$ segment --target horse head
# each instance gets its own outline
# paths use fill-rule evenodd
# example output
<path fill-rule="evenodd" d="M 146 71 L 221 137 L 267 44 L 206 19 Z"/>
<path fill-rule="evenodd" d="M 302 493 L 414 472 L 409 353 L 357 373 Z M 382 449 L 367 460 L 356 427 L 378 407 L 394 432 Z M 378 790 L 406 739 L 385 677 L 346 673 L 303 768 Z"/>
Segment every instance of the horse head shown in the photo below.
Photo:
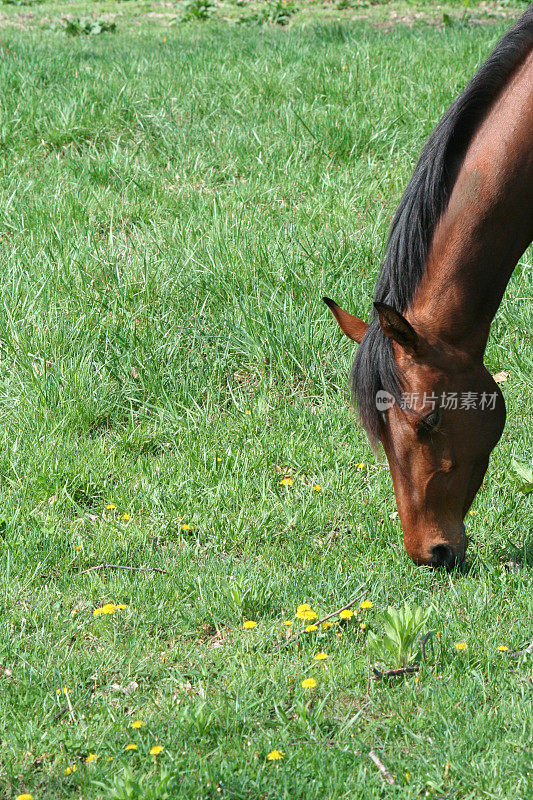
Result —
<path fill-rule="evenodd" d="M 377 369 L 376 347 L 388 348 L 396 381 L 394 387 L 375 380 L 370 382 L 375 389 L 371 398 L 362 394 L 375 405 L 373 409 L 359 406 L 362 418 L 372 439 L 381 441 L 386 455 L 392 478 L 407 553 L 416 563 L 450 568 L 463 560 L 467 544 L 464 519 L 481 484 L 487 468 L 490 454 L 500 437 L 505 423 L 505 406 L 501 392 L 481 359 L 432 338 L 430 332 L 412 324 L 400 313 L 386 304 L 376 303 L 377 317 L 370 326 L 342 309 L 325 297 L 344 334 L 373 352 L 373 361 Z M 367 379 L 363 370 L 357 380 Z"/>

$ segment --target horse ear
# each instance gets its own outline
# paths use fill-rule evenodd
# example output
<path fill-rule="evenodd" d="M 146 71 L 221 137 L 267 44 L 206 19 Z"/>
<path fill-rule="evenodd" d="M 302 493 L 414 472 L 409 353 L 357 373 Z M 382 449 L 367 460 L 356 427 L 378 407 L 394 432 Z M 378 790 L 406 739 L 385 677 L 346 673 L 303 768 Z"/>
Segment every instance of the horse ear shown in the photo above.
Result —
<path fill-rule="evenodd" d="M 367 330 L 368 324 L 340 308 L 334 301 L 327 297 L 323 297 L 323 301 L 327 304 L 334 316 L 344 334 L 359 344 Z"/>
<path fill-rule="evenodd" d="M 378 313 L 380 326 L 385 335 L 399 344 L 406 349 L 415 350 L 418 342 L 418 335 L 414 329 L 401 313 L 397 311 L 392 307 L 384 303 L 379 302 L 375 302 L 374 305 Z"/>

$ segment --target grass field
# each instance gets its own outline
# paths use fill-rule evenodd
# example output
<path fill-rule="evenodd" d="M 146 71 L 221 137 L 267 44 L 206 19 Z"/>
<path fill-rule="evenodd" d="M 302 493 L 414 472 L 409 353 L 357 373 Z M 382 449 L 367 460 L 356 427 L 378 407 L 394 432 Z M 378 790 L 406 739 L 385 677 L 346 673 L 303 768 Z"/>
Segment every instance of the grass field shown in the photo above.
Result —
<path fill-rule="evenodd" d="M 504 369 L 508 422 L 467 525 L 471 542 L 466 569 L 449 575 L 417 567 L 405 557 L 386 460 L 373 455 L 350 407 L 346 378 L 354 354 L 319 299 L 325 293 L 366 318 L 389 220 L 426 136 L 510 23 L 487 17 L 486 24 L 398 25 L 386 30 L 367 22 L 309 19 L 286 26 L 232 25 L 220 19 L 197 25 L 138 24 L 133 3 L 116 4 L 123 16 L 114 34 L 68 37 L 44 23 L 82 5 L 2 6 L 0 93 L 0 412 L 1 416 L 0 625 L 0 798 L 154 800 L 168 798 L 316 799 L 347 798 L 532 798 L 532 655 L 511 659 L 496 648 L 522 649 L 532 639 L 532 499 L 519 492 L 510 467 L 512 457 L 531 460 L 533 292 L 530 249 L 517 267 L 493 326 L 486 361 L 493 373 Z M 426 629 L 436 632 L 419 675 L 368 683 L 367 631 L 381 632 L 383 610 L 406 602 L 431 609 Z M 275 646 L 303 624 L 294 618 L 298 604 L 309 603 L 321 617 L 356 597 L 374 603 L 358 617 Z M 368 754 L 372 748 L 397 780 L 386 784 Z M 112 614 L 93 614 L 107 603 L 124 605 Z M 101 564 L 142 569 L 88 569 Z M 285 754 L 278 762 L 266 758 L 274 749 Z M 519 4 L 502 4 L 505 13 L 518 12 Z M 31 10 L 33 24 L 16 22 Z M 312 676 L 316 689 L 300 686 Z"/>

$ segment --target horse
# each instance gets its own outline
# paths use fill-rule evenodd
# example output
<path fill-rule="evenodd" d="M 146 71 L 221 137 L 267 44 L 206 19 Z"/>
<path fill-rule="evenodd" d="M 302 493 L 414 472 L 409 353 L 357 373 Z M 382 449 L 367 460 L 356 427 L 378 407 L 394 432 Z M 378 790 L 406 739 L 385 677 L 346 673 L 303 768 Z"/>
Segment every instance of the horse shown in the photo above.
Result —
<path fill-rule="evenodd" d="M 533 239 L 533 2 L 498 44 L 442 118 L 427 141 L 391 223 L 384 256 L 375 288 L 373 318 L 369 324 L 342 309 L 331 298 L 324 298 L 344 334 L 359 345 L 350 376 L 357 412 L 375 450 L 382 444 L 390 468 L 406 552 L 415 563 L 450 569 L 462 563 L 468 542 L 463 521 L 485 477 L 490 455 L 503 431 L 507 414 L 502 392 L 483 363 L 491 325 L 515 266 Z"/>

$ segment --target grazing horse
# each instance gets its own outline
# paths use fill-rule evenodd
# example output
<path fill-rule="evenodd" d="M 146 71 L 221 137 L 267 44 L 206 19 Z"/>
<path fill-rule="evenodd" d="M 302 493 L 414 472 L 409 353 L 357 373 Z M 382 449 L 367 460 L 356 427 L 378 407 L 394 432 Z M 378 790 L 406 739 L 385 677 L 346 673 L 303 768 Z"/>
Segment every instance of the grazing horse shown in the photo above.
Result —
<path fill-rule="evenodd" d="M 430 135 L 392 222 L 374 297 L 375 315 L 370 325 L 345 311 L 329 298 L 324 298 L 344 333 L 359 344 L 352 371 L 353 389 L 359 415 L 374 447 L 381 441 L 389 463 L 407 553 L 416 563 L 451 568 L 463 560 L 467 544 L 463 520 L 485 476 L 490 454 L 503 432 L 506 413 L 502 393 L 482 361 L 491 325 L 515 265 L 533 239 L 533 3 L 503 38 Z"/>

